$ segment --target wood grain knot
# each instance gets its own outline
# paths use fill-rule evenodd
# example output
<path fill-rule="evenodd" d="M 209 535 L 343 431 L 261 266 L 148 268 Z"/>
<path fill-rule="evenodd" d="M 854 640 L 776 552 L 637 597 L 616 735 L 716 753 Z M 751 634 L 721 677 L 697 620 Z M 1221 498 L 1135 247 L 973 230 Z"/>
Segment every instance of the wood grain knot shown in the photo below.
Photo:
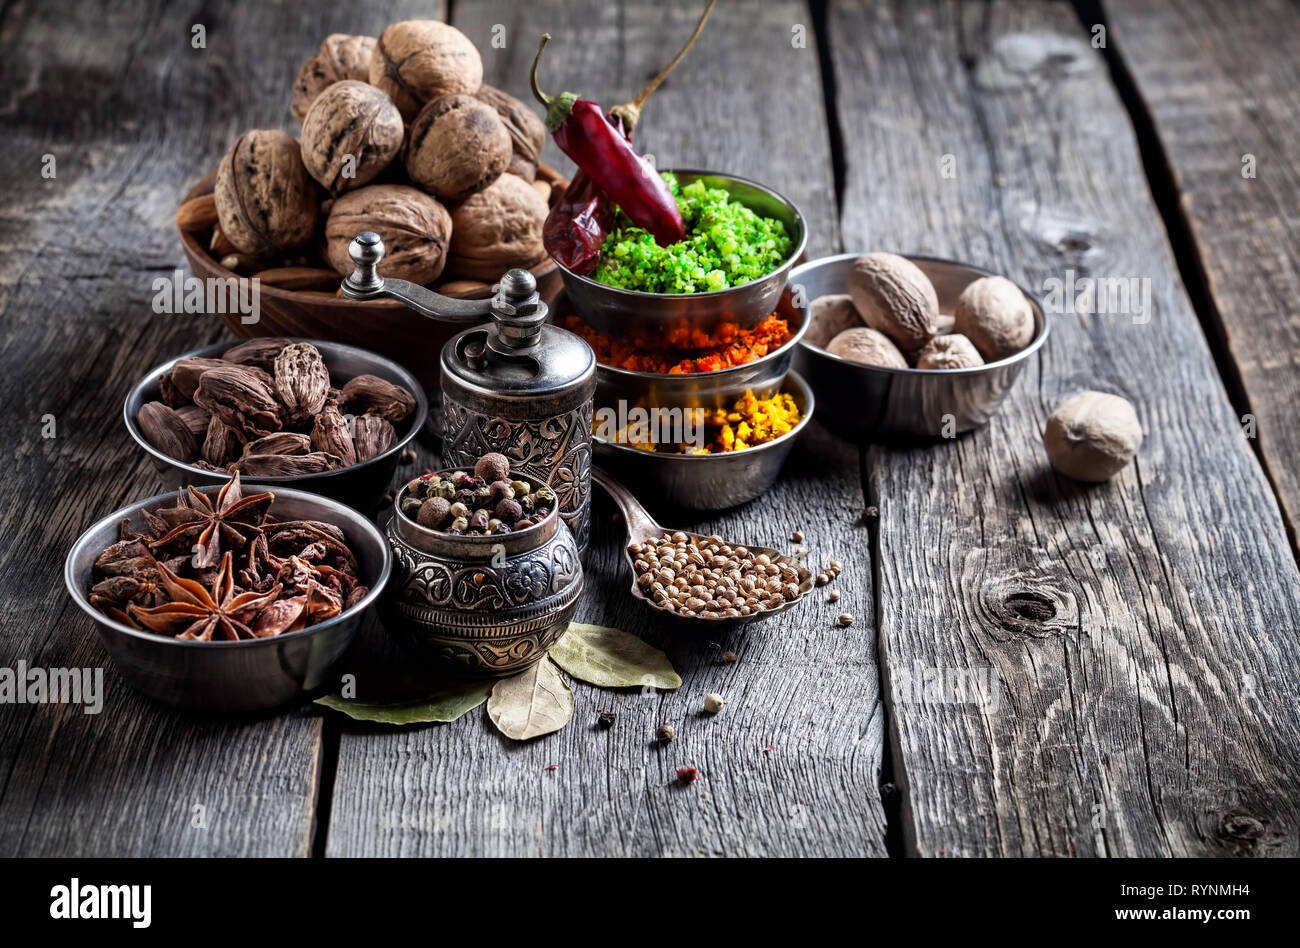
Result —
<path fill-rule="evenodd" d="M 1046 582 L 1024 583 L 1022 576 L 1011 580 L 996 581 L 985 588 L 982 598 L 989 620 L 989 630 L 995 640 L 1004 642 L 1019 638 L 1043 639 L 1078 627 L 1074 596 Z"/>
<path fill-rule="evenodd" d="M 976 82 L 984 89 L 1002 91 L 1056 83 L 1078 77 L 1099 67 L 1101 59 L 1088 42 L 1077 37 L 1058 33 L 1042 32 L 1017 32 L 1000 36 L 980 59 L 975 71 Z"/>
<path fill-rule="evenodd" d="M 1261 838 L 1265 832 L 1265 827 L 1260 821 L 1244 813 L 1226 813 L 1221 819 L 1219 825 L 1219 835 L 1226 840 L 1237 842 L 1252 842 Z"/>

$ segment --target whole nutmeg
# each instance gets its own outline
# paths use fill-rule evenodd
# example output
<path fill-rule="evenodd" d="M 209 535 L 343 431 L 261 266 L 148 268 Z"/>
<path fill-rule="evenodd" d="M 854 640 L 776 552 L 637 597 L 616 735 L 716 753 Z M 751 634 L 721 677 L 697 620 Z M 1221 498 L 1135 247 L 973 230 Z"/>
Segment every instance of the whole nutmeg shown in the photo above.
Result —
<path fill-rule="evenodd" d="M 315 180 L 335 194 L 355 189 L 369 183 L 385 169 L 400 152 L 404 138 L 404 126 L 399 112 L 387 95 L 366 83 L 354 80 L 343 80 L 330 86 L 318 95 L 302 123 L 301 149 L 304 166 Z"/>
<path fill-rule="evenodd" d="M 876 252 L 864 255 L 854 262 L 849 275 L 849 292 L 854 304 L 866 325 L 887 335 L 904 352 L 913 352 L 922 347 L 937 331 L 938 304 L 935 289 L 923 272 L 909 260 L 891 253 Z"/>
<path fill-rule="evenodd" d="M 1033 314 L 1029 301 L 1014 283 L 1001 276 L 989 276 L 973 281 L 961 294 L 954 309 L 954 328 L 956 332 L 967 336 L 987 361 L 995 361 L 1020 351 L 1032 340 L 1035 329 Z"/>
<path fill-rule="evenodd" d="M 1112 477 L 1132 459 L 1141 445 L 1143 434 L 1133 404 L 1120 396 L 1094 391 L 1084 391 L 1062 402 L 1049 418 L 1042 438 L 1050 462 L 1056 470 L 1076 480 L 1088 482 L 1100 482 Z"/>
<path fill-rule="evenodd" d="M 984 364 L 984 360 L 968 338 L 960 334 L 937 335 L 922 348 L 918 354 L 915 368 L 921 369 L 953 369 L 979 366 Z"/>
<path fill-rule="evenodd" d="M 512 139 L 512 158 L 507 171 L 529 182 L 533 181 L 546 137 L 546 130 L 544 121 L 531 106 L 503 91 L 484 83 L 474 96 L 494 107 Z"/>
<path fill-rule="evenodd" d="M 376 44 L 376 37 L 338 33 L 327 36 L 316 53 L 303 64 L 294 83 L 291 111 L 295 119 L 301 124 L 315 99 L 326 87 L 343 80 L 368 81 L 372 52 Z"/>
<path fill-rule="evenodd" d="M 406 122 L 413 119 L 425 103 L 444 95 L 475 92 L 482 85 L 483 71 L 481 58 L 473 43 L 457 29 L 443 22 L 432 20 L 411 20 L 395 23 L 386 28 L 379 38 L 370 62 L 369 81 L 392 98 Z"/>
<path fill-rule="evenodd" d="M 491 106 L 471 95 L 456 94 L 439 97 L 426 105 L 412 123 L 405 161 L 407 173 L 416 185 L 446 200 L 460 200 L 489 186 L 508 168 L 512 153 L 511 138 L 504 124 Z"/>
<path fill-rule="evenodd" d="M 310 239 L 315 232 L 319 209 L 318 191 L 303 163 L 298 143 L 284 132 L 277 130 L 251 130 L 241 136 L 222 158 L 213 190 L 222 234 L 241 252 L 254 256 L 278 256 Z"/>
<path fill-rule="evenodd" d="M 896 368 L 907 368 L 908 364 L 904 356 L 888 337 L 881 332 L 867 327 L 847 329 L 835 337 L 826 348 L 829 353 L 864 364 Z"/>
<path fill-rule="evenodd" d="M 447 267 L 451 273 L 464 278 L 493 281 L 511 267 L 531 267 L 547 257 L 541 232 L 549 211 L 548 203 L 526 182 L 511 174 L 503 174 L 486 189 L 470 196 L 452 211 L 452 235 Z"/>
<path fill-rule="evenodd" d="M 450 509 L 450 504 L 446 499 L 439 497 L 434 497 L 425 500 L 419 509 L 417 521 L 420 525 L 430 529 L 442 529 L 451 518 Z"/>
<path fill-rule="evenodd" d="M 333 204 L 325 227 L 326 241 L 325 255 L 330 265 L 342 275 L 351 274 L 353 265 L 348 252 L 349 243 L 359 233 L 369 230 L 379 234 L 385 245 L 385 256 L 378 268 L 381 275 L 422 284 L 433 282 L 442 272 L 451 234 L 451 218 L 445 208 L 433 198 L 414 188 L 402 185 L 370 185 L 340 196 Z"/>
<path fill-rule="evenodd" d="M 804 336 L 804 341 L 823 348 L 838 335 L 848 329 L 862 327 L 864 323 L 853 304 L 852 299 L 848 294 L 832 294 L 818 297 L 812 301 L 808 308 L 808 328 Z"/>

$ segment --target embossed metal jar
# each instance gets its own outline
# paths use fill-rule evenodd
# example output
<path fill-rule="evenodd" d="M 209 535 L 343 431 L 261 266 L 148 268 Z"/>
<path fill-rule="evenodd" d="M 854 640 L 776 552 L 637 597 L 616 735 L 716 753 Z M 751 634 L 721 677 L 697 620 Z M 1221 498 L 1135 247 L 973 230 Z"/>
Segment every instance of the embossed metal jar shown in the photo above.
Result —
<path fill-rule="evenodd" d="M 570 332 L 546 323 L 547 307 L 537 302 L 532 310 L 507 319 L 494 315 L 494 323 L 465 331 L 448 342 L 442 351 L 443 465 L 471 470 L 478 459 L 488 452 L 498 452 L 509 458 L 512 471 L 527 482 L 550 487 L 557 495 L 560 514 L 571 529 L 579 551 L 585 551 L 589 540 L 593 403 L 597 359 L 585 341 Z"/>
<path fill-rule="evenodd" d="M 468 676 L 504 676 L 518 673 L 543 658 L 567 628 L 585 582 L 574 536 L 556 510 L 534 527 L 503 535 L 452 535 L 421 527 L 397 511 L 400 493 L 385 533 L 393 553 L 393 573 L 380 608 L 386 628 L 420 652 Z"/>

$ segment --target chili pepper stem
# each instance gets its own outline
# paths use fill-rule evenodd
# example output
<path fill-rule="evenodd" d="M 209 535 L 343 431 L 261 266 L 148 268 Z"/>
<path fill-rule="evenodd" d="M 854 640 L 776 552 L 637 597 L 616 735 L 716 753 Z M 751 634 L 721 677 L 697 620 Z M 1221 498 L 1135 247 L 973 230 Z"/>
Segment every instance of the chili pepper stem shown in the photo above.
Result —
<path fill-rule="evenodd" d="M 668 65 L 652 78 L 635 98 L 630 102 L 611 108 L 608 114 L 612 117 L 621 119 L 629 136 L 640 120 L 641 111 L 649 98 L 682 60 L 700 34 L 717 0 L 709 0 L 688 40 Z M 537 90 L 535 85 L 534 90 L 536 95 Z"/>
<path fill-rule="evenodd" d="M 534 95 L 547 111 L 545 122 L 548 131 L 553 133 L 572 112 L 573 105 L 578 97 L 575 93 L 564 92 L 556 96 L 549 96 L 541 91 L 538 79 L 538 71 L 542 53 L 551 38 L 550 33 L 543 33 L 530 72 L 530 86 Z"/>

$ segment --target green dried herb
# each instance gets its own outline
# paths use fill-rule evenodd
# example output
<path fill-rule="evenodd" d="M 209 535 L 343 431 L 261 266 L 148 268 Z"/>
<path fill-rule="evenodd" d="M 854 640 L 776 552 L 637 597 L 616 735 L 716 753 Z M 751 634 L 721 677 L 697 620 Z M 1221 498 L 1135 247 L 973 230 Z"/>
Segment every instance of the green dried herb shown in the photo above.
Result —
<path fill-rule="evenodd" d="M 665 653 L 635 636 L 618 629 L 580 623 L 570 623 L 566 633 L 551 650 L 550 655 L 553 661 L 575 678 L 598 686 L 611 688 L 652 686 L 659 689 L 670 690 L 680 687 L 682 682 Z"/>
<path fill-rule="evenodd" d="M 493 683 L 475 681 L 450 685 L 420 700 L 400 703 L 379 703 L 349 699 L 333 694 L 316 699 L 315 703 L 343 713 L 356 720 L 396 725 L 452 722 L 483 703 L 492 691 Z"/>
<path fill-rule="evenodd" d="M 487 705 L 488 714 L 493 723 L 507 738 L 522 741 L 557 731 L 566 725 L 573 715 L 575 705 L 572 691 L 550 659 L 544 659 L 520 674 L 497 682 L 493 687 Z"/>

